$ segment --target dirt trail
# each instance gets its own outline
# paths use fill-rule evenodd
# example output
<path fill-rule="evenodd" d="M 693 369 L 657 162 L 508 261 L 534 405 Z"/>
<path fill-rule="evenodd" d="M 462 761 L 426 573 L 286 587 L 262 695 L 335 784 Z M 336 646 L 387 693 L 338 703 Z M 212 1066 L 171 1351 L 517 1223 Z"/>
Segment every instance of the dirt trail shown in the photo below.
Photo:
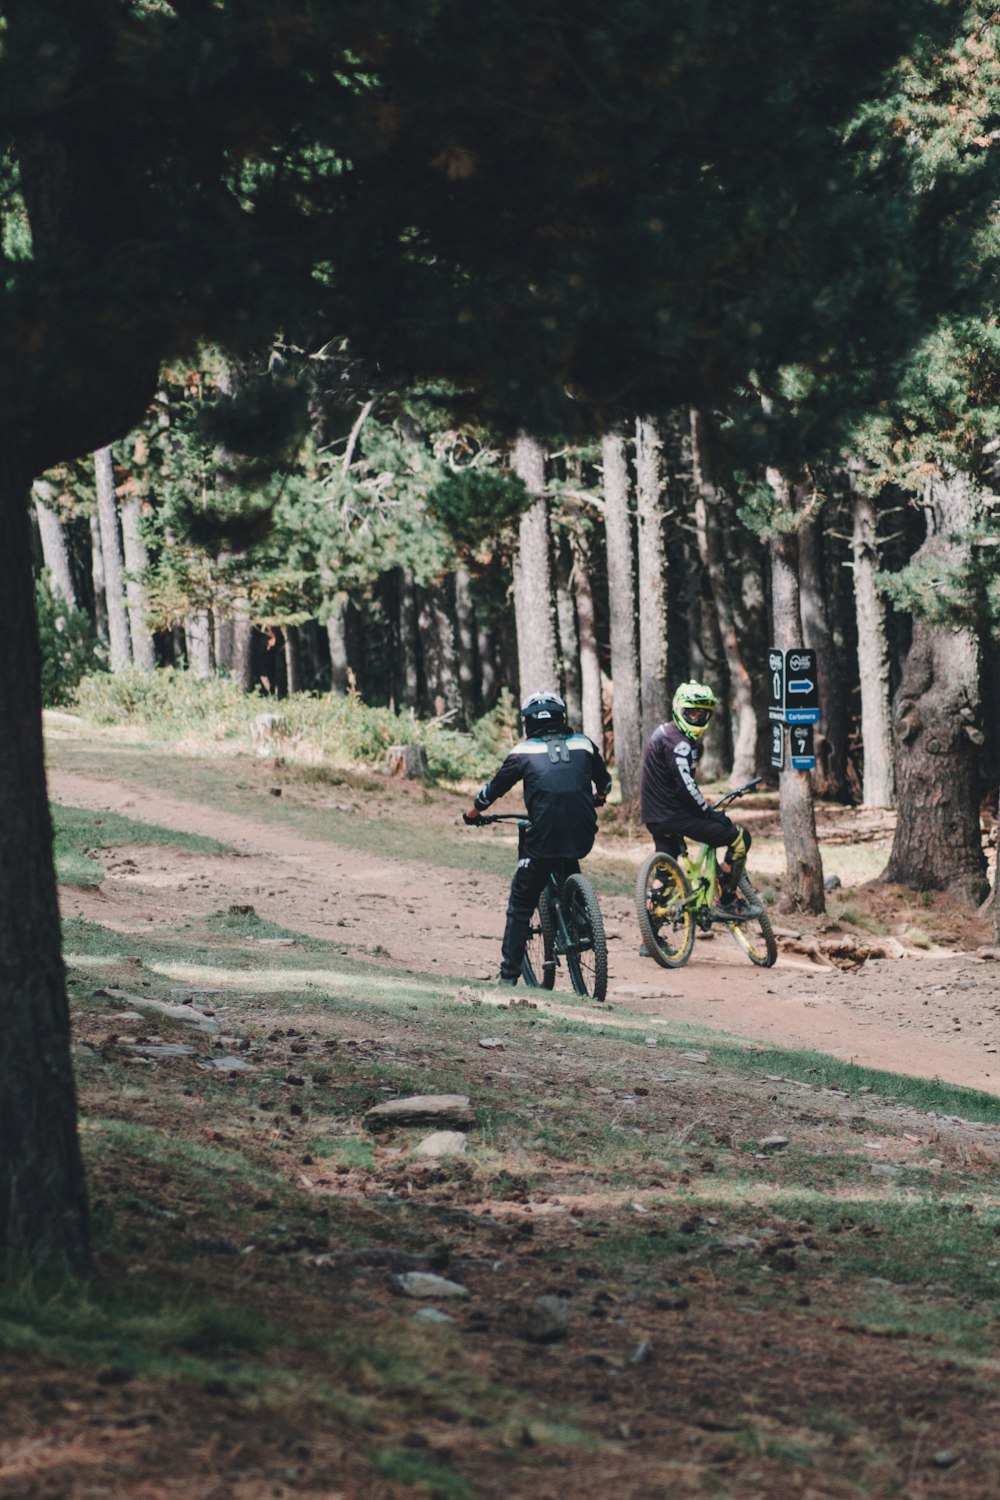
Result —
<path fill-rule="evenodd" d="M 390 860 L 106 778 L 52 769 L 49 778 L 51 796 L 59 803 L 122 814 L 180 831 L 210 836 L 237 849 L 241 857 L 211 856 L 160 847 L 115 850 L 101 857 L 108 876 L 99 890 L 62 887 L 63 915 L 84 917 L 128 931 L 213 913 L 234 904 L 251 904 L 261 917 L 305 934 L 341 941 L 351 949 L 378 949 L 386 961 L 414 972 L 481 978 L 497 971 L 507 880 L 404 860 Z M 776 1044 L 811 1047 L 870 1066 L 962 1084 L 1000 1094 L 1000 966 L 965 954 L 870 960 L 856 972 L 829 971 L 800 958 L 782 957 L 772 970 L 755 970 L 723 933 L 700 939 L 687 969 L 666 972 L 638 955 L 639 940 L 629 897 L 601 897 L 608 930 L 611 978 L 608 1000 L 619 1019 L 626 1013 L 681 1020 Z"/>

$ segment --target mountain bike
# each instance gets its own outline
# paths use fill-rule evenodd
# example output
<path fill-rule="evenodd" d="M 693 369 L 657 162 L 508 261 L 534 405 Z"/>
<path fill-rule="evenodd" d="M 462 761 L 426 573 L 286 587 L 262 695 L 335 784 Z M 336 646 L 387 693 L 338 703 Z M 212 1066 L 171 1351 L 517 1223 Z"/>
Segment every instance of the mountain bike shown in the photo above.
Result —
<path fill-rule="evenodd" d="M 771 923 L 745 872 L 739 882 L 738 893 L 745 903 L 745 913 L 741 918 L 726 914 L 717 908 L 720 892 L 717 849 L 700 844 L 692 854 L 678 834 L 675 853 L 654 852 L 644 862 L 637 876 L 636 907 L 639 927 L 648 952 L 662 967 L 679 968 L 689 961 L 697 929 L 707 933 L 715 925 L 723 925 L 746 956 L 757 966 L 770 967 L 777 959 L 777 945 Z M 722 808 L 760 783 L 760 776 L 718 799 L 711 808 Z"/>
<path fill-rule="evenodd" d="M 566 873 L 558 869 L 550 873 L 533 915 L 521 971 L 526 986 L 554 989 L 557 968 L 564 957 L 574 993 L 602 1002 L 606 999 L 608 977 L 607 946 L 602 916 L 596 895 L 588 879 L 579 872 Z M 479 824 L 517 821 L 519 826 L 519 847 L 529 823 L 521 814 L 481 815 Z"/>

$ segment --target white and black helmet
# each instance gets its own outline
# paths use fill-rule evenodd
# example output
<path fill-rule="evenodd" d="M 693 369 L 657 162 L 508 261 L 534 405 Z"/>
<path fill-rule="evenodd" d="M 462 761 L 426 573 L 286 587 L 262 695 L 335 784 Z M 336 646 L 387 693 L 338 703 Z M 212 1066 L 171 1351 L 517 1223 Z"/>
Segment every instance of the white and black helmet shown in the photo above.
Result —
<path fill-rule="evenodd" d="M 566 704 L 557 692 L 545 692 L 531 695 L 522 703 L 520 711 L 524 735 L 530 738 L 550 734 L 562 734 L 566 727 Z"/>

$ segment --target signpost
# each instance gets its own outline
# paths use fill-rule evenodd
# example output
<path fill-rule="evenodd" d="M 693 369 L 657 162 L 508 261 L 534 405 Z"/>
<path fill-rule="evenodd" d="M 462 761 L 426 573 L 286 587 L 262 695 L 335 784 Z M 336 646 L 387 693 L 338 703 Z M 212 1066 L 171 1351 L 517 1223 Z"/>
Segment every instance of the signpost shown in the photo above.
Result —
<path fill-rule="evenodd" d="M 781 771 L 784 766 L 784 726 L 780 723 L 771 723 L 771 748 L 770 763 L 772 768 Z"/>
<path fill-rule="evenodd" d="M 791 753 L 791 765 L 794 769 L 806 771 L 814 769 L 816 764 L 814 749 L 814 732 L 811 724 L 796 723 L 791 726 L 789 733 Z"/>
<path fill-rule="evenodd" d="M 774 646 L 768 651 L 769 718 L 773 721 L 791 725 L 817 723 L 820 717 L 818 677 L 816 653 L 812 648 L 795 647 L 783 652 Z"/>

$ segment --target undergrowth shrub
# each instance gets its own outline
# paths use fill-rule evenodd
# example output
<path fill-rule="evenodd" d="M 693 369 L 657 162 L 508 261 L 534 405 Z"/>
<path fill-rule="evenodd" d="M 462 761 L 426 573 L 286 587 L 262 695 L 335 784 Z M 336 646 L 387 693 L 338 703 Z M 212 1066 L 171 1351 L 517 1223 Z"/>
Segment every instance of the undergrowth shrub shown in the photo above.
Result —
<path fill-rule="evenodd" d="M 86 674 L 93 672 L 101 665 L 104 653 L 89 616 L 85 611 L 68 607 L 62 597 L 54 593 L 49 575 L 46 570 L 36 582 L 35 599 L 41 657 L 41 685 L 43 706 L 60 707 L 70 703 L 79 684 Z"/>
<path fill-rule="evenodd" d="M 73 703 L 83 718 L 100 725 L 135 725 L 152 739 L 170 743 L 185 738 L 205 739 L 250 749 L 254 722 L 263 712 L 276 715 L 282 754 L 289 759 L 321 760 L 337 765 L 383 766 L 389 745 L 415 742 L 423 747 L 431 779 L 442 781 L 477 779 L 494 770 L 515 737 L 517 716 L 512 697 L 505 691 L 496 707 L 463 733 L 440 719 L 421 720 L 413 711 L 368 705 L 357 695 L 296 694 L 280 700 L 257 693 L 246 695 L 230 678 L 203 678 L 169 668 L 149 672 L 133 668 L 118 674 L 96 673 L 80 681 Z"/>

